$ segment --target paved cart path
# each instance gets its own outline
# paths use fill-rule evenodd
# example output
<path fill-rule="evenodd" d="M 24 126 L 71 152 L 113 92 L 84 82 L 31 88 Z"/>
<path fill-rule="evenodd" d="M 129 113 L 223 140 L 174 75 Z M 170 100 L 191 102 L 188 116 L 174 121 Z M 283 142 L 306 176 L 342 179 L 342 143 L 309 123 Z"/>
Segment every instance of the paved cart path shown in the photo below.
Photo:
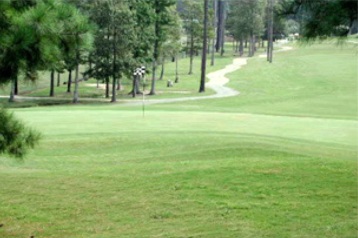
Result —
<path fill-rule="evenodd" d="M 153 104 L 164 103 L 179 102 L 197 100 L 211 99 L 218 98 L 229 97 L 239 95 L 239 92 L 233 89 L 226 86 L 229 80 L 225 75 L 229 73 L 233 72 L 239 69 L 243 66 L 247 64 L 247 58 L 235 58 L 232 64 L 226 66 L 225 68 L 208 74 L 207 77 L 210 80 L 206 84 L 206 88 L 211 88 L 216 94 L 205 96 L 194 96 L 177 98 L 165 99 L 151 99 L 145 100 L 145 104 Z M 142 101 L 130 101 L 126 101 L 131 105 L 136 104 L 142 104 Z"/>
<path fill-rule="evenodd" d="M 146 100 L 145 104 L 169 103 L 174 102 L 178 102 L 196 100 L 219 98 L 230 97 L 235 96 L 240 94 L 240 92 L 225 85 L 230 81 L 226 76 L 228 74 L 240 69 L 243 66 L 247 64 L 248 58 L 235 58 L 232 64 L 226 66 L 225 68 L 208 74 L 207 77 L 210 80 L 206 83 L 206 87 L 211 88 L 215 93 L 214 95 L 204 96 L 199 96 L 179 98 L 167 99 L 157 99 L 159 100 L 152 99 Z M 291 50 L 294 48 L 287 46 L 281 46 L 281 50 L 275 50 L 275 52 L 281 52 Z M 143 102 L 128 101 L 128 103 L 132 105 L 135 104 L 139 104 Z M 267 56 L 267 53 L 258 56 L 262 58 Z"/>

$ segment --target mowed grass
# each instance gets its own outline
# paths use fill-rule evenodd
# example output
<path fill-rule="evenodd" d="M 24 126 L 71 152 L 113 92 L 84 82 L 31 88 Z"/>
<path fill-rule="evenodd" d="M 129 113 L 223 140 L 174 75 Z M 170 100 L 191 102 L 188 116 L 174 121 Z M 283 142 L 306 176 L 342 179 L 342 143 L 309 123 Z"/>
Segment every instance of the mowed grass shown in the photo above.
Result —
<path fill-rule="evenodd" d="M 358 45 L 349 43 L 339 45 L 335 42 L 326 42 L 321 44 L 309 45 L 293 45 L 294 49 L 286 52 L 278 52 L 274 54 L 274 60 L 272 64 L 266 63 L 266 58 L 250 58 L 248 65 L 237 71 L 226 76 L 231 79 L 228 86 L 236 89 L 241 92 L 239 96 L 205 101 L 196 101 L 188 105 L 176 105 L 176 110 L 195 110 L 205 110 L 227 112 L 237 112 L 266 114 L 332 118 L 357 120 L 358 74 Z M 170 109 L 174 106 L 157 105 L 157 109 Z"/>
<path fill-rule="evenodd" d="M 233 98 L 147 106 L 144 119 L 141 106 L 132 107 L 117 105 L 88 105 L 14 109 L 15 115 L 44 134 L 41 143 L 23 162 L 0 156 L 0 225 L 0 237 L 127 237 L 356 237 L 358 229 L 357 220 L 357 127 L 356 112 L 346 108 L 355 108 L 357 100 L 351 100 L 346 106 L 340 99 L 346 96 L 354 99 L 353 91 L 341 90 L 338 83 L 332 79 L 326 81 L 328 86 L 333 88 L 323 107 L 291 107 L 301 104 L 301 99 L 318 89 L 305 80 L 300 81 L 306 89 L 297 92 L 305 95 L 290 98 L 283 90 L 254 99 L 253 91 L 276 90 L 267 89 L 270 81 L 255 82 L 260 79 L 251 74 L 250 81 L 240 77 L 240 83 L 233 80 L 230 84 L 240 90 L 241 95 Z M 326 60 L 339 62 L 346 58 L 339 55 L 340 50 L 330 45 L 295 50 L 295 54 L 302 59 L 308 54 Z M 272 74 L 286 86 L 299 85 L 295 78 L 287 79 L 279 74 L 286 71 L 283 61 L 294 61 L 294 51 L 278 54 L 275 63 L 266 68 L 266 76 Z M 247 78 L 254 67 L 258 76 L 267 63 L 253 58 L 241 71 Z M 352 86 L 357 81 L 348 66 L 340 71 L 341 79 Z M 313 78 L 326 77 L 325 68 L 306 68 L 307 73 L 316 74 Z M 336 111 L 327 114 L 328 105 L 337 102 Z M 271 97 L 273 102 L 268 105 L 262 102 Z M 328 52 L 336 57 L 323 57 Z M 286 101 L 287 107 L 280 106 Z M 312 96 L 312 104 L 317 101 Z"/>

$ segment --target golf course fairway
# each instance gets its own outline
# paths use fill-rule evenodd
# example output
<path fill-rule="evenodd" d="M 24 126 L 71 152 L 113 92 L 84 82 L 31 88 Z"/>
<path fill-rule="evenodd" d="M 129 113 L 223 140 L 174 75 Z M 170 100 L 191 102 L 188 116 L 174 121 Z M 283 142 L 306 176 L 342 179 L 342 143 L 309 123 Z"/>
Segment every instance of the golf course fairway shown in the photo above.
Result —
<path fill-rule="evenodd" d="M 247 66 L 229 75 L 229 85 L 241 94 L 228 98 L 147 105 L 144 117 L 141 105 L 134 106 L 118 104 L 98 105 L 68 105 L 11 109 L 15 116 L 43 134 L 40 144 L 22 161 L 0 155 L 0 237 L 216 237 L 356 237 L 358 229 L 357 220 L 357 93 L 356 48 L 350 45 L 340 47 L 330 44 L 299 48 L 278 54 L 271 65 L 261 58 L 250 59 Z"/>

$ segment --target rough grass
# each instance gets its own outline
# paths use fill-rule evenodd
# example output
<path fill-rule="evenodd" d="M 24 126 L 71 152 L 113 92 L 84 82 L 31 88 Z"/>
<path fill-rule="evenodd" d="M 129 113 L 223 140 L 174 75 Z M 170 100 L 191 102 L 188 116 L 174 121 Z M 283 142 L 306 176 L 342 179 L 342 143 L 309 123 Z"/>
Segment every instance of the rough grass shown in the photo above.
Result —
<path fill-rule="evenodd" d="M 22 163 L 0 155 L 0 225 L 0 237 L 129 237 L 356 237 L 358 229 L 357 222 L 357 122 L 351 108 L 356 108 L 355 92 L 349 89 L 357 83 L 352 68 L 340 61 L 353 65 L 345 58 L 355 59 L 346 51 L 343 58 L 338 48 L 326 45 L 277 54 L 275 63 L 268 66 L 263 60 L 253 59 L 241 71 L 244 77 L 238 72 L 231 75 L 235 79 L 230 85 L 241 90 L 241 96 L 234 98 L 149 106 L 143 119 L 141 107 L 124 107 L 120 105 L 87 105 L 14 109 L 15 115 L 43 133 L 43 142 Z M 308 79 L 297 80 L 300 67 L 304 67 L 305 73 L 326 83 L 324 87 L 332 89 L 320 107 L 301 105 L 303 99 L 312 100 L 313 105 L 320 99 L 305 96 L 324 91 Z M 343 64 L 334 70 L 307 66 L 308 55 L 321 59 L 324 67 Z M 291 68 L 293 77 L 286 78 L 279 73 L 287 74 L 286 61 L 301 64 Z M 307 90 L 282 90 L 270 80 L 282 83 L 282 88 L 293 88 L 300 85 Z M 351 85 L 347 89 L 331 78 L 331 74 L 341 75 L 340 81 Z M 255 90 L 259 92 L 278 92 L 254 95 Z M 346 105 L 342 100 L 345 96 L 350 100 Z M 330 105 L 334 105 L 331 114 L 327 109 Z M 266 69 L 266 81 L 261 77 Z M 263 101 L 272 99 L 269 105 Z M 295 61 L 295 53 L 300 60 Z"/>

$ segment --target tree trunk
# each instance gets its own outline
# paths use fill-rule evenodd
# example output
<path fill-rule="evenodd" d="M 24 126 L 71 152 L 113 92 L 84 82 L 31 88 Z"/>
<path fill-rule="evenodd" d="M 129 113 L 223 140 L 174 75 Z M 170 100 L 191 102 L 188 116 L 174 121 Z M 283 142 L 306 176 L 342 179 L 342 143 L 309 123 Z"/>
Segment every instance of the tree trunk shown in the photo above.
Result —
<path fill-rule="evenodd" d="M 52 97 L 54 97 L 54 93 L 55 79 L 55 71 L 53 70 L 51 71 L 50 84 L 50 92 L 49 96 Z"/>
<path fill-rule="evenodd" d="M 61 75 L 58 71 L 57 78 L 57 87 L 60 87 L 60 83 Z"/>
<path fill-rule="evenodd" d="M 204 23 L 203 42 L 202 63 L 201 66 L 201 79 L 200 84 L 199 93 L 205 92 L 205 88 L 206 70 L 207 52 L 206 53 L 207 48 L 207 44 L 208 44 L 207 40 L 208 22 L 208 0 L 205 0 L 204 3 Z"/>
<path fill-rule="evenodd" d="M 189 75 L 193 74 L 193 66 L 194 50 L 194 38 L 193 33 L 191 33 L 190 42 L 190 64 L 189 73 L 188 73 Z"/>
<path fill-rule="evenodd" d="M 137 75 L 134 75 L 133 80 L 133 86 L 132 95 L 134 99 L 136 97 L 136 93 L 137 89 L 136 87 L 137 83 L 136 85 L 137 77 Z"/>
<path fill-rule="evenodd" d="M 74 92 L 73 103 L 78 103 L 79 97 L 78 91 L 79 89 L 78 90 L 79 86 L 79 64 L 77 63 L 75 71 L 75 85 Z"/>
<path fill-rule="evenodd" d="M 248 48 L 248 57 L 251 57 L 252 56 L 251 47 L 250 45 Z M 250 40 L 250 42 L 251 42 L 251 41 Z"/>
<path fill-rule="evenodd" d="M 158 37 L 159 37 L 161 32 L 160 31 L 160 26 L 157 18 L 154 25 L 155 38 L 156 37 L 154 44 L 153 55 L 152 81 L 151 90 L 149 94 L 150 95 L 154 95 L 156 94 L 155 90 L 156 82 L 155 76 L 156 78 L 156 71 L 159 54 L 159 49 L 160 43 Z M 155 9 L 155 13 L 157 17 L 160 14 L 161 10 L 157 5 L 157 1 L 156 0 Z"/>
<path fill-rule="evenodd" d="M 220 33 L 221 38 L 220 42 L 221 46 L 221 56 L 223 56 L 225 52 L 225 27 L 226 11 L 226 1 L 222 1 L 222 14 L 221 18 L 222 16 L 221 25 L 221 35 Z"/>
<path fill-rule="evenodd" d="M 152 79 L 151 90 L 149 94 L 149 95 L 153 95 L 157 94 L 155 92 L 155 82 L 156 78 L 155 80 L 156 76 L 156 60 L 153 60 L 152 71 Z"/>
<path fill-rule="evenodd" d="M 117 101 L 116 96 L 116 90 L 117 92 L 116 87 L 117 81 L 115 75 L 113 75 L 112 84 L 112 95 L 111 102 L 115 102 Z"/>
<path fill-rule="evenodd" d="M 217 24 L 218 28 L 217 26 L 216 43 L 216 52 L 219 52 L 221 45 L 222 47 L 222 41 L 221 43 L 222 37 L 221 33 L 222 34 L 223 10 L 223 0 L 219 0 L 217 4 L 217 10 L 216 8 L 218 19 Z"/>
<path fill-rule="evenodd" d="M 267 55 L 267 61 L 270 61 L 268 62 L 272 63 L 273 53 L 273 16 L 273 10 L 274 0 L 268 0 L 268 10 L 269 14 L 268 33 L 268 38 Z"/>
<path fill-rule="evenodd" d="M 175 79 L 175 83 L 179 83 L 178 67 L 178 53 L 175 58 L 175 76 L 176 74 Z"/>
<path fill-rule="evenodd" d="M 117 52 L 116 47 L 116 29 L 114 29 L 113 38 L 113 58 L 112 71 L 113 69 L 112 76 L 112 97 L 111 102 L 115 102 L 117 101 L 116 96 L 117 92 L 116 91 L 116 62 L 117 58 L 116 53 Z"/>
<path fill-rule="evenodd" d="M 250 35 L 249 49 L 249 53 L 248 57 L 250 57 L 254 56 L 254 37 L 252 33 Z"/>
<path fill-rule="evenodd" d="M 267 42 L 268 40 L 267 45 L 267 61 L 270 61 L 270 49 L 271 49 L 270 45 L 270 41 L 271 37 L 270 38 L 271 29 L 270 31 L 271 27 L 271 22 L 270 18 L 271 20 L 270 13 L 271 15 L 270 6 L 271 0 L 267 0 L 267 22 L 268 20 L 267 25 Z"/>
<path fill-rule="evenodd" d="M 140 89 L 140 82 L 141 76 L 137 76 L 136 78 L 135 85 L 136 94 L 142 94 L 143 93 Z"/>
<path fill-rule="evenodd" d="M 239 48 L 240 58 L 244 53 L 244 47 L 243 42 L 244 44 L 242 37 L 240 40 Z"/>
<path fill-rule="evenodd" d="M 70 93 L 71 91 L 72 77 L 72 70 L 68 70 L 69 73 L 68 78 L 67 89 L 67 93 Z"/>
<path fill-rule="evenodd" d="M 109 96 L 110 92 L 109 82 L 110 82 L 109 76 L 107 76 L 105 81 L 106 87 L 105 97 L 108 98 L 110 98 L 110 94 Z"/>
<path fill-rule="evenodd" d="M 78 93 L 79 87 L 79 71 L 80 57 L 80 53 L 78 47 L 79 36 L 80 35 L 76 34 L 76 61 L 75 78 L 75 87 L 74 92 L 73 103 L 78 103 L 79 99 L 79 91 Z"/>
<path fill-rule="evenodd" d="M 208 51 L 206 51 L 209 56 L 211 53 L 211 41 L 213 40 L 209 39 L 208 38 L 208 42 L 207 46 L 208 44 L 207 50 Z"/>
<path fill-rule="evenodd" d="M 253 35 L 253 40 L 252 38 L 253 44 L 253 52 L 254 54 L 257 50 L 256 43 L 257 45 L 256 37 L 257 36 Z"/>
<path fill-rule="evenodd" d="M 163 80 L 165 68 L 165 57 L 162 57 L 162 63 L 161 74 L 159 80 Z"/>
<path fill-rule="evenodd" d="M 11 80 L 10 94 L 9 101 L 11 103 L 15 101 L 15 83 L 17 80 L 17 76 L 16 76 L 12 79 Z"/>
<path fill-rule="evenodd" d="M 250 43 L 252 55 L 253 57 L 255 54 L 255 35 L 252 35 L 251 38 L 251 45 Z"/>
<path fill-rule="evenodd" d="M 14 94 L 17 95 L 18 95 L 18 90 L 19 92 L 18 87 L 18 79 L 16 76 L 15 83 Z"/>
<path fill-rule="evenodd" d="M 105 79 L 106 88 L 105 91 L 105 96 L 106 98 L 110 98 L 110 85 L 109 87 L 110 79 L 108 75 L 107 75 Z M 112 48 L 108 47 L 106 59 L 107 61 L 107 65 L 110 65 L 110 61 L 111 49 Z M 110 26 L 107 26 L 107 41 L 109 41 L 110 40 L 111 32 Z"/>
<path fill-rule="evenodd" d="M 216 34 L 217 28 L 217 0 L 213 0 L 213 9 L 214 13 L 213 22 L 212 22 L 214 30 L 214 34 Z M 211 61 L 210 65 L 213 66 L 214 66 L 215 62 L 215 36 L 212 40 L 212 43 L 211 48 L 212 46 L 211 55 Z"/>

